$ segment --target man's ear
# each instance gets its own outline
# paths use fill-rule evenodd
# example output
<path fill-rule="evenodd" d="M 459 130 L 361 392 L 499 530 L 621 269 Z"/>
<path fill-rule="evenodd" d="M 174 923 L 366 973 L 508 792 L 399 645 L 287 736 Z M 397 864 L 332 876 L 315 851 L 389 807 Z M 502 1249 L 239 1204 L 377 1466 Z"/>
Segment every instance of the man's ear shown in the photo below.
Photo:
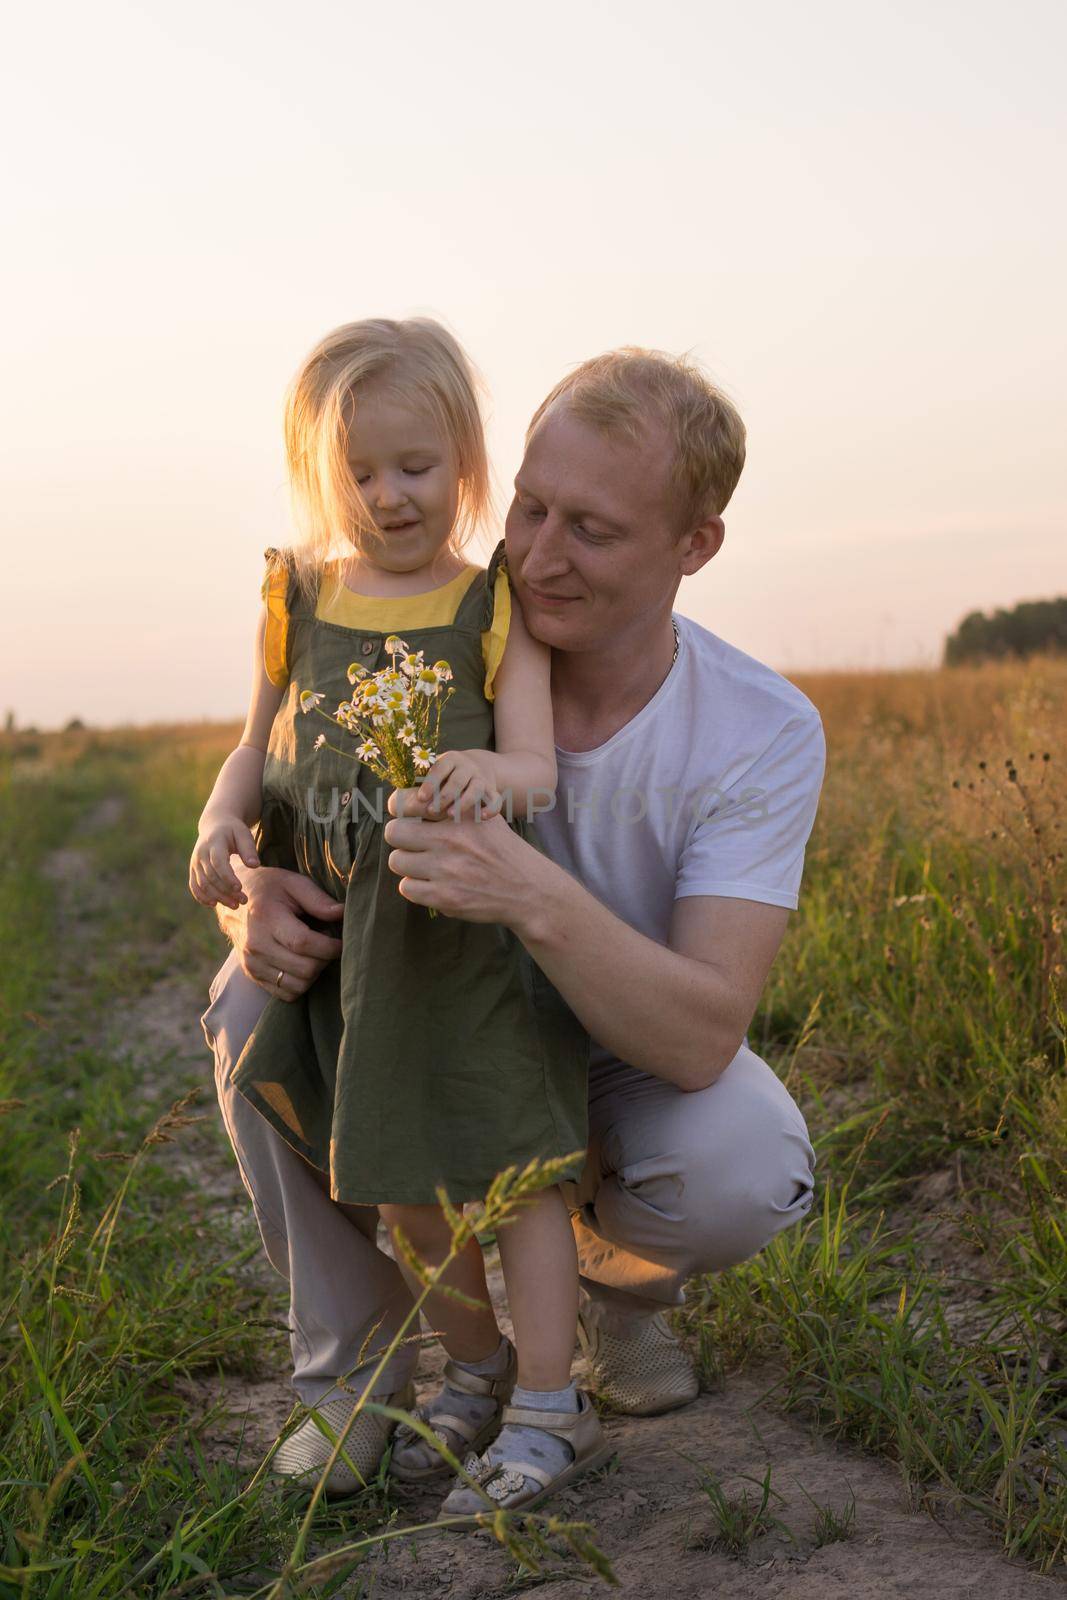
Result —
<path fill-rule="evenodd" d="M 690 529 L 678 543 L 679 571 L 684 575 L 691 575 L 698 571 L 718 553 L 725 536 L 725 525 L 721 516 L 712 515 Z"/>

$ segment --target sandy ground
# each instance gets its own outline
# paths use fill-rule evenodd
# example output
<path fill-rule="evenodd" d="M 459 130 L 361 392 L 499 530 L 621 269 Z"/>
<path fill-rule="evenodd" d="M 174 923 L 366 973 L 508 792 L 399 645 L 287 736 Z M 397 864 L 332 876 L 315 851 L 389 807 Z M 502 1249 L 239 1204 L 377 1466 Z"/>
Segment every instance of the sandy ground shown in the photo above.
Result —
<path fill-rule="evenodd" d="M 604 1423 L 618 1448 L 617 1464 L 559 1496 L 550 1509 L 592 1525 L 596 1540 L 613 1564 L 624 1594 L 670 1600 L 710 1596 L 829 1600 L 892 1596 L 1012 1600 L 1063 1593 L 1063 1585 L 1002 1557 L 992 1536 L 965 1512 L 912 1506 L 892 1466 L 816 1437 L 765 1399 L 776 1373 L 749 1369 L 683 1410 L 658 1418 L 609 1417 Z M 222 1250 L 259 1240 L 253 1215 L 216 1108 L 212 1063 L 199 1022 L 211 972 L 170 977 L 113 1014 L 109 1041 L 142 1062 L 145 1126 L 192 1086 L 201 1085 L 200 1119 L 168 1147 L 198 1192 L 202 1227 L 223 1234 Z M 395 1541 L 344 1587 L 345 1596 L 446 1596 L 453 1600 L 487 1600 L 529 1587 L 511 1558 L 485 1535 L 434 1534 L 428 1538 Z M 182 1383 L 207 1420 L 198 1435 L 208 1459 L 237 1458 L 250 1472 L 273 1440 L 295 1401 L 285 1370 L 265 1370 L 252 1381 L 231 1376 Z M 701 1469 L 717 1476 L 728 1490 L 758 1492 L 745 1478 L 761 1479 L 769 1464 L 778 1496 L 771 1509 L 793 1534 L 768 1533 L 738 1560 L 711 1545 L 712 1521 L 700 1484 Z M 50 862 L 50 875 L 60 887 L 63 933 L 75 946 L 91 927 L 91 902 L 99 890 L 80 851 L 64 848 Z M 535 1583 L 544 1599 L 607 1592 L 607 1586 L 563 1554 Z M 817 1505 L 843 1511 L 855 1497 L 855 1531 L 850 1539 L 817 1547 L 812 1533 Z M 271 1286 L 280 1327 L 286 1323 L 286 1286 L 258 1250 L 240 1270 Z M 439 1496 L 423 1494 L 401 1501 L 401 1521 L 413 1524 L 434 1515 Z M 420 1399 L 432 1389 L 444 1358 L 438 1346 L 428 1346 L 421 1361 Z M 496 1250 L 487 1252 L 493 1296 L 501 1325 L 510 1331 Z M 86 819 L 88 828 L 113 826 L 120 816 L 116 802 L 105 802 Z M 576 1356 L 574 1375 L 583 1382 L 583 1362 Z"/>

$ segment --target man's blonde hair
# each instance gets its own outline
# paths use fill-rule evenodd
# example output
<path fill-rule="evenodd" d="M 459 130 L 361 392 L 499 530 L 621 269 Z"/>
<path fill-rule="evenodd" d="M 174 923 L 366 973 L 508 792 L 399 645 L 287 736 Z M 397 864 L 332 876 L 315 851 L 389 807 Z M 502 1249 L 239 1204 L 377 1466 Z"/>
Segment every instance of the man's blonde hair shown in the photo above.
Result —
<path fill-rule="evenodd" d="M 425 408 L 448 442 L 460 482 L 458 515 L 447 546 L 458 555 L 491 511 L 491 487 L 479 393 L 485 385 L 455 337 L 434 319 L 418 317 L 403 320 L 367 319 L 342 325 L 329 332 L 306 356 L 290 384 L 285 401 L 284 434 L 294 511 L 301 536 L 293 548 L 301 587 L 310 595 L 327 560 L 350 544 L 361 550 L 382 538 L 373 515 L 352 474 L 348 459 L 348 432 L 358 407 L 360 390 L 373 381 L 404 402 Z"/>
<path fill-rule="evenodd" d="M 679 537 L 709 516 L 721 514 L 733 494 L 745 461 L 746 429 L 734 405 L 691 358 L 628 345 L 590 359 L 561 379 L 535 412 L 526 433 L 527 445 L 544 414 L 557 400 L 564 399 L 573 414 L 607 436 L 638 440 L 651 421 L 661 423 L 673 445 L 673 508 Z"/>

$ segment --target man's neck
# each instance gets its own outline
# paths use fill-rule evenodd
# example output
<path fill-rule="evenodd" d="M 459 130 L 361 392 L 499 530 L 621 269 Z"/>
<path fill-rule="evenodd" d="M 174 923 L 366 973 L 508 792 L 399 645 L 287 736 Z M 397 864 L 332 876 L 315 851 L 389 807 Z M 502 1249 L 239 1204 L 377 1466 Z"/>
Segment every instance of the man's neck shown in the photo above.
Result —
<path fill-rule="evenodd" d="M 576 752 L 592 750 L 607 742 L 633 719 L 655 695 L 671 669 L 674 650 L 674 632 L 669 614 L 636 648 L 629 641 L 620 641 L 610 651 L 582 652 L 552 651 L 552 694 L 556 745 L 562 750 Z"/>

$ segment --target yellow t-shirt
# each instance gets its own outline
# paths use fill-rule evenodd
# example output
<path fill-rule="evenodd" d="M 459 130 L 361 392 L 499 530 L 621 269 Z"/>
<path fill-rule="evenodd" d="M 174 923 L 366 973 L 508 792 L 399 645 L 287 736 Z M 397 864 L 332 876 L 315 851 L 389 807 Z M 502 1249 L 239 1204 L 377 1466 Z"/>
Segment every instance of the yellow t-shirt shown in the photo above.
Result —
<path fill-rule="evenodd" d="M 328 572 L 320 586 L 315 615 L 320 620 L 356 629 L 402 633 L 408 629 L 451 624 L 465 594 L 476 577 L 486 570 L 471 563 L 444 586 L 420 594 L 394 597 L 363 596 L 346 587 L 336 571 Z M 288 577 L 285 567 L 279 562 L 266 574 L 260 591 L 267 608 L 263 659 L 269 680 L 278 687 L 285 687 L 289 678 L 287 653 L 288 623 L 286 600 Z M 510 591 L 505 567 L 497 571 L 494 588 L 494 614 L 491 628 L 480 635 L 485 669 L 484 692 L 490 702 L 495 698 L 494 679 L 505 649 L 510 622 Z"/>

